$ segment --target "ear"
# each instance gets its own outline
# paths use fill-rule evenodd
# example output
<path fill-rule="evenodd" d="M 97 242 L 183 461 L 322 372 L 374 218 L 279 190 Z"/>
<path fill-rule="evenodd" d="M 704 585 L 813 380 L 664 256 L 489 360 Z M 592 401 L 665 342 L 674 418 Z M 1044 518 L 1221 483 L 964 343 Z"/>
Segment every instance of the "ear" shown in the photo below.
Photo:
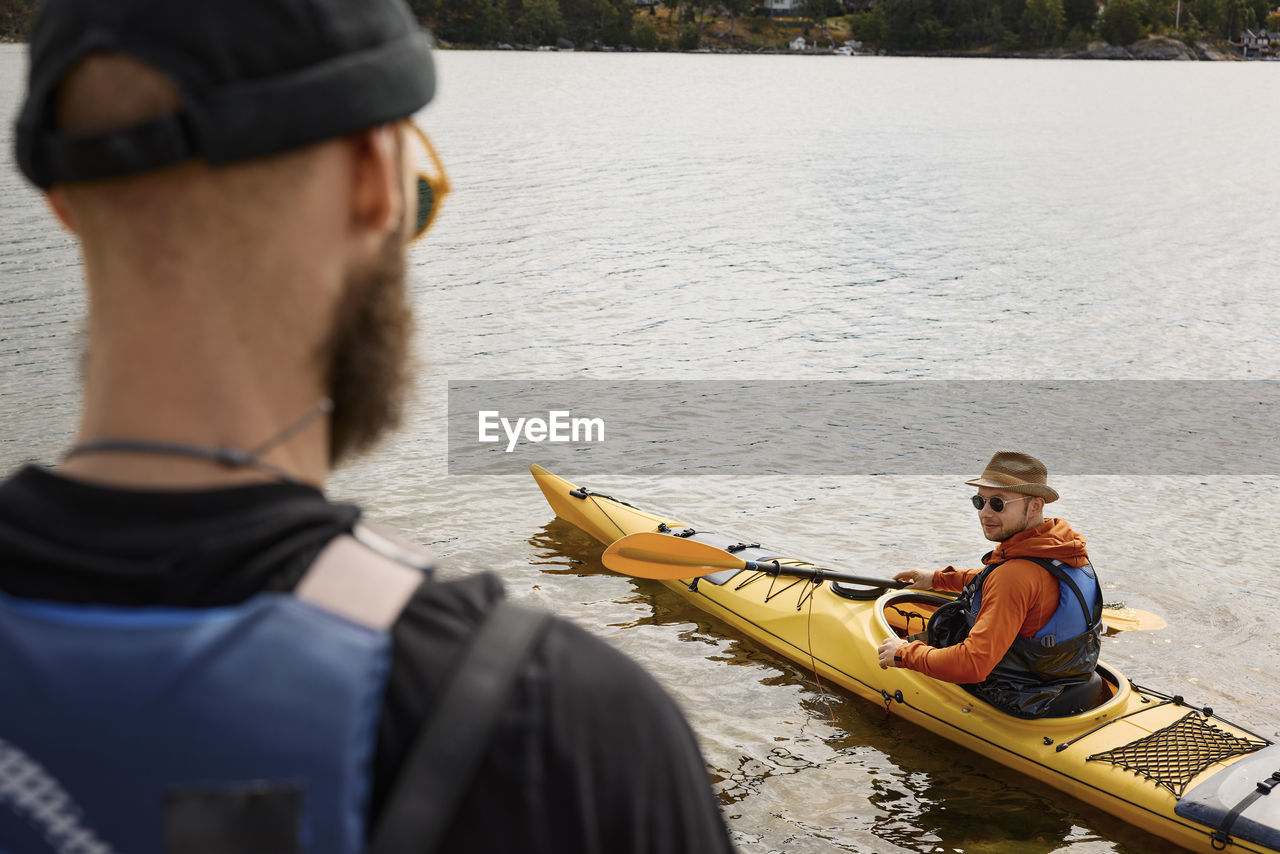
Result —
<path fill-rule="evenodd" d="M 400 228 L 403 215 L 404 195 L 400 183 L 401 170 L 399 163 L 401 148 L 394 125 L 387 124 L 351 135 L 349 141 L 353 160 L 351 196 L 351 223 L 354 230 L 382 239 L 390 231 Z"/>
<path fill-rule="evenodd" d="M 78 234 L 71 207 L 68 203 L 65 193 L 61 188 L 56 186 L 45 192 L 45 199 L 52 212 L 66 230 L 73 234 Z"/>

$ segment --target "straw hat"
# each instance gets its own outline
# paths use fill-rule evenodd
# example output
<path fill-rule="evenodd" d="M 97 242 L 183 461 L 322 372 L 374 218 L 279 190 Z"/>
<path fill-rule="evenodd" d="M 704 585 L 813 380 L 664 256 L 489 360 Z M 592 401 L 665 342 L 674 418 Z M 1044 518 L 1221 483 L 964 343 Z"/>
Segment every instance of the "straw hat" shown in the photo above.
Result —
<path fill-rule="evenodd" d="M 1057 491 L 1047 485 L 1047 470 L 1044 464 L 1030 455 L 1014 452 L 998 451 L 991 459 L 980 477 L 966 481 L 966 485 L 988 487 L 1007 490 L 1042 498 L 1047 503 L 1055 501 L 1060 497 Z"/>

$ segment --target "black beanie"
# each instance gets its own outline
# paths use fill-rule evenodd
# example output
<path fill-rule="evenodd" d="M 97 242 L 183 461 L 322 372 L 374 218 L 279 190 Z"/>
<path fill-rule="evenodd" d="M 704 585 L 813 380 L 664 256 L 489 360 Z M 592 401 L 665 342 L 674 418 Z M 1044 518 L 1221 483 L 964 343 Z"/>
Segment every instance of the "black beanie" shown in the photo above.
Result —
<path fill-rule="evenodd" d="M 57 182 L 111 178 L 144 172 L 199 157 L 217 165 L 286 151 L 412 115 L 434 96 L 435 82 L 429 36 L 421 30 L 401 0 L 43 0 L 31 33 L 27 97 L 17 120 L 15 142 L 17 163 L 35 185 L 46 188 Z M 133 126 L 91 135 L 61 134 L 54 125 L 54 102 L 59 84 L 78 61 L 93 53 L 125 54 L 170 76 L 182 92 L 179 110 Z"/>

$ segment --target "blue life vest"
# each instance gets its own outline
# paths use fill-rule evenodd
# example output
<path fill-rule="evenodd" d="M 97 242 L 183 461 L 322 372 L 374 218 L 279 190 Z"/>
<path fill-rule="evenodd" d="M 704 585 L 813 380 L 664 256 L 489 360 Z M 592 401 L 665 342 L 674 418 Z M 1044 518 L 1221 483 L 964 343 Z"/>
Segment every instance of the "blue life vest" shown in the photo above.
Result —
<path fill-rule="evenodd" d="M 982 682 L 964 686 L 968 691 L 1012 715 L 1031 718 L 1059 713 L 1060 700 L 1076 705 L 1077 693 L 1096 681 L 1094 674 L 1101 644 L 1101 589 L 1094 570 L 1090 564 L 1077 568 L 1042 558 L 1020 557 L 1009 560 L 1028 560 L 1038 564 L 1059 580 L 1059 603 L 1048 621 L 1033 637 L 1015 637 L 1009 649 Z M 945 648 L 965 641 L 981 609 L 983 584 L 1003 562 L 986 566 L 965 588 L 957 599 L 938 608 L 928 626 L 928 645 Z"/>
<path fill-rule="evenodd" d="M 389 671 L 391 623 L 421 580 L 421 572 L 396 564 L 404 574 L 378 607 L 386 614 L 375 621 L 343 613 L 342 602 L 378 585 L 347 572 L 302 592 L 324 561 L 323 553 L 294 594 L 263 592 L 236 606 L 202 609 L 65 604 L 0 597 L 0 851 L 154 854 L 164 851 L 304 851 L 319 854 L 354 854 L 362 849 L 377 724 Z M 345 537 L 333 542 L 349 549 L 354 540 Z"/>
<path fill-rule="evenodd" d="M 1049 647 L 1084 634 L 1100 619 L 1101 590 L 1094 569 L 1089 563 L 1081 567 L 1071 567 L 1060 561 L 1032 558 L 1020 558 L 1035 562 L 1053 574 L 1058 581 L 1059 595 L 1057 608 L 1046 624 L 1032 636 L 1040 645 Z M 984 569 L 972 599 L 970 611 L 975 621 L 981 607 L 982 593 L 982 581 L 999 563 Z"/>

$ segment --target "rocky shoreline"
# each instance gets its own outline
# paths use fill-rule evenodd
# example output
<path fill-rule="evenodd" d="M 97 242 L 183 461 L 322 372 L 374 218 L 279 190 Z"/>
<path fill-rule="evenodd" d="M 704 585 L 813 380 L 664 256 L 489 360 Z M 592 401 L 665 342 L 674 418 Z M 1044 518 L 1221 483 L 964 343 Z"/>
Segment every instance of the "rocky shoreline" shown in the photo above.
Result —
<path fill-rule="evenodd" d="M 1073 51 L 1060 48 L 1038 51 L 1004 52 L 974 51 L 920 52 L 888 53 L 879 50 L 875 55 L 931 57 L 1121 60 L 1168 61 L 1244 61 L 1243 57 L 1234 51 L 1225 50 L 1221 45 L 1202 40 L 1190 45 L 1168 36 L 1150 36 L 1127 46 L 1113 45 L 1103 41 L 1092 42 L 1086 49 Z M 800 55 L 839 55 L 837 50 L 813 49 L 793 51 L 773 47 L 763 48 L 745 46 L 740 48 L 712 49 L 703 48 L 690 53 L 760 53 Z M 569 43 L 556 47 L 545 47 L 503 44 L 501 50 L 605 50 L 611 52 L 620 50 L 613 47 L 576 46 Z M 441 43 L 440 47 L 447 49 L 477 50 L 494 49 L 490 46 Z M 0 35 L 0 43 L 22 43 L 22 39 L 9 35 Z M 871 55 L 871 52 L 852 51 L 852 56 Z M 627 45 L 622 50 L 629 52 L 643 52 Z"/>
<path fill-rule="evenodd" d="M 1090 43 L 1086 49 L 1053 48 L 1031 51 L 1007 51 L 989 50 L 916 52 L 856 51 L 852 55 L 865 55 L 964 58 L 1071 59 L 1105 60 L 1176 61 L 1245 61 L 1244 57 L 1228 46 L 1199 39 L 1192 45 L 1171 37 L 1154 35 L 1128 45 L 1113 45 L 1101 40 Z M 702 50 L 696 52 L 785 53 L 816 55 L 832 55 L 838 51 L 828 49 L 812 48 L 801 51 L 790 51 L 773 48 L 754 50 L 748 48 L 733 50 Z"/>
<path fill-rule="evenodd" d="M 1065 55 L 1069 58 L 1120 60 L 1200 61 L 1243 61 L 1243 57 L 1234 52 L 1226 52 L 1216 45 L 1206 41 L 1197 41 L 1191 46 L 1179 40 L 1161 36 L 1152 36 L 1128 46 L 1111 45 L 1104 42 L 1093 44 L 1085 51 Z"/>
<path fill-rule="evenodd" d="M 801 50 L 790 49 L 776 39 L 764 44 L 743 38 L 737 45 L 716 44 L 721 35 L 708 30 L 700 49 L 682 51 L 672 48 L 645 50 L 629 45 L 575 44 L 562 38 L 553 46 L 526 44 L 479 45 L 440 43 L 446 49 L 475 50 L 488 49 L 542 51 L 654 52 L 713 54 L 750 54 L 826 56 L 892 56 L 970 58 L 1065 59 L 1163 61 L 1245 61 L 1236 48 L 1226 43 L 1200 39 L 1190 42 L 1164 35 L 1151 35 L 1129 45 L 1113 45 L 1101 40 L 1090 42 L 1086 48 L 1055 47 L 1036 50 L 1003 51 L 991 48 L 968 50 L 924 51 L 905 51 L 865 50 L 850 40 L 840 46 L 836 35 L 829 44 L 821 47 L 811 45 Z"/>

